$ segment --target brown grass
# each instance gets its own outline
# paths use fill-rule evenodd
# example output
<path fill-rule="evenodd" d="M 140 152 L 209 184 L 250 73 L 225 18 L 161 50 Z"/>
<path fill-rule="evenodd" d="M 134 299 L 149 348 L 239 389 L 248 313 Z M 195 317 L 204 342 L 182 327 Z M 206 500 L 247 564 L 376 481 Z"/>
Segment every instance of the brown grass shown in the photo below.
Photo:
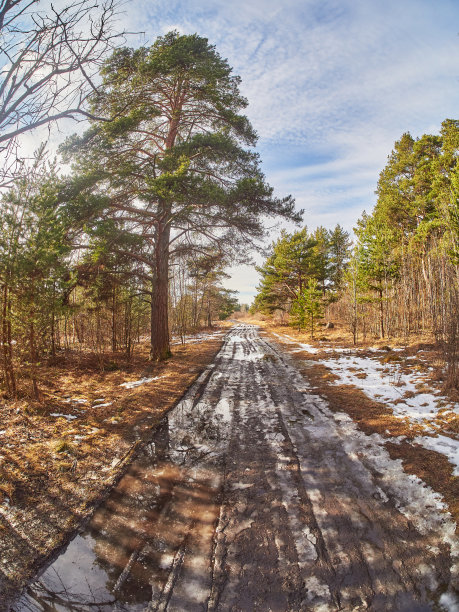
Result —
<path fill-rule="evenodd" d="M 146 346 L 140 349 L 129 364 L 120 355 L 110 355 L 109 360 L 118 366 L 110 371 L 100 372 L 100 362 L 93 354 L 63 354 L 57 365 L 42 366 L 39 371 L 39 382 L 44 401 L 38 403 L 24 397 L 14 402 L 3 401 L 0 405 L 1 430 L 0 477 L 0 570 L 9 580 L 8 589 L 17 588 L 40 567 L 51 551 L 62 544 L 118 480 L 127 464 L 165 414 L 180 398 L 200 373 L 213 359 L 222 344 L 222 338 L 206 340 L 200 343 L 173 346 L 173 357 L 164 363 L 154 364 L 148 361 L 148 350 Z M 119 385 L 124 382 L 138 380 L 143 377 L 160 377 L 154 381 L 129 390 Z M 77 415 L 75 419 L 51 416 L 52 414 Z M 68 398 L 88 400 L 83 404 L 68 402 Z M 103 402 L 93 402 L 103 397 Z"/>
<path fill-rule="evenodd" d="M 322 364 L 319 355 L 308 354 L 308 362 L 306 366 L 303 353 L 292 353 L 291 357 L 301 372 L 310 383 L 313 391 L 327 400 L 329 408 L 335 412 L 346 412 L 365 434 L 377 433 L 387 439 L 386 448 L 393 459 L 401 459 L 406 472 L 417 476 L 423 480 L 434 490 L 442 495 L 457 525 L 457 530 L 459 534 L 459 478 L 453 475 L 453 467 L 444 455 L 408 442 L 424 432 L 422 425 L 410 423 L 408 419 L 401 419 L 394 416 L 392 410 L 385 405 L 366 396 L 364 392 L 351 385 L 342 385 L 332 384 L 338 379 L 326 365 L 326 361 Z M 439 430 L 446 435 L 459 433 L 459 416 L 445 410 L 443 415 L 441 410 L 436 424 Z M 398 444 L 391 442 L 390 437 L 406 436 L 406 440 Z M 430 363 L 436 363 L 437 356 L 429 345 Z M 418 393 L 432 390 L 424 384 L 419 384 Z M 279 334 L 278 327 L 262 325 L 268 332 L 274 331 Z M 397 353 L 400 355 L 409 354 L 413 347 L 408 347 L 406 353 Z M 404 396 L 409 397 L 414 396 L 413 392 L 407 391 Z M 455 394 L 450 394 L 451 401 L 458 400 Z M 279 338 L 273 337 L 274 342 L 282 344 Z M 427 369 L 424 362 L 422 369 Z M 287 331 L 290 336 L 295 335 Z"/>

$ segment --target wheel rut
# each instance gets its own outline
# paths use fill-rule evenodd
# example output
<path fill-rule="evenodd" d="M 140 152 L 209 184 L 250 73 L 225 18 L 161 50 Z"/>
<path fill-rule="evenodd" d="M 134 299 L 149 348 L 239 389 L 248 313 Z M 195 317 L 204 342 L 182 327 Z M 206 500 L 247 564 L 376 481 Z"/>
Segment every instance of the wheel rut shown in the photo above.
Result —
<path fill-rule="evenodd" d="M 16 611 L 73 610 L 127 611 L 270 611 L 288 612 L 353 610 L 396 611 L 452 610 L 457 592 L 454 527 L 424 485 L 404 473 L 399 463 L 391 461 L 375 438 L 361 434 L 346 415 L 332 413 L 321 399 L 311 394 L 306 383 L 282 352 L 260 337 L 255 326 L 237 325 L 228 334 L 216 360 L 163 422 L 149 449 L 130 469 L 104 505 L 97 511 L 89 525 L 27 590 L 12 609 Z"/>

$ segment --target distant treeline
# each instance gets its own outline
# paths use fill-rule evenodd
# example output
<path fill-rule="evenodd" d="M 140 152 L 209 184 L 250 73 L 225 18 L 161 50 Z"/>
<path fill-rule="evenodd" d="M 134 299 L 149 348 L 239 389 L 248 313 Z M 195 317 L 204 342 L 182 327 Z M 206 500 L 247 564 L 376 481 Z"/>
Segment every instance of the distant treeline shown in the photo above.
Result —
<path fill-rule="evenodd" d="M 364 213 L 357 223 L 354 244 L 338 224 L 332 232 L 320 227 L 311 233 L 304 229 L 290 234 L 285 232 L 272 246 L 272 253 L 260 269 L 261 281 L 252 309 L 287 316 L 291 324 L 312 333 L 325 313 L 346 322 L 355 342 L 373 336 L 388 338 L 398 336 L 408 340 L 417 335 L 430 334 L 442 345 L 447 365 L 447 386 L 458 387 L 459 330 L 459 120 L 444 120 L 440 135 L 425 135 L 416 139 L 407 133 L 397 141 L 385 167 L 380 175 L 377 187 L 377 202 L 371 214 Z"/>

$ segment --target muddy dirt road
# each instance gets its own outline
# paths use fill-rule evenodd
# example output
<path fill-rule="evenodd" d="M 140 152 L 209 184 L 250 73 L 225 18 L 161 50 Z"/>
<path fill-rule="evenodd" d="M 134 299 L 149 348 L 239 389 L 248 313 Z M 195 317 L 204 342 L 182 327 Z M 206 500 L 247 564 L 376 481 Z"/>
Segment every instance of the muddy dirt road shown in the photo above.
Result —
<path fill-rule="evenodd" d="M 397 461 L 391 461 L 379 438 L 362 434 L 345 414 L 331 414 L 324 401 L 308 392 L 307 383 L 275 346 L 260 337 L 255 326 L 238 325 L 230 331 L 213 365 L 201 376 L 181 403 L 168 415 L 147 451 L 132 467 L 88 525 L 13 607 L 15 611 L 214 611 L 306 611 L 367 610 L 384 611 L 457 610 L 457 542 L 454 537 L 454 527 L 437 496 L 414 477 L 406 475 Z"/>

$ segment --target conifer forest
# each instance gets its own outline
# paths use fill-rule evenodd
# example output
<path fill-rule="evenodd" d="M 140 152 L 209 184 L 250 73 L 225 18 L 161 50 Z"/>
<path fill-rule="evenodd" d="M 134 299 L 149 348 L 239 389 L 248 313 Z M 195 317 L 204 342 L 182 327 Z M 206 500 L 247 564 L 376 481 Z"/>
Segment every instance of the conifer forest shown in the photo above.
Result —
<path fill-rule="evenodd" d="M 330 135 L 320 120 L 295 136 L 295 125 L 287 125 L 294 112 L 308 116 L 342 95 L 325 96 L 329 84 L 313 89 L 314 73 L 325 74 L 336 59 L 329 28 L 363 7 L 313 1 L 302 8 L 318 29 L 305 55 L 303 40 L 281 41 L 276 53 L 292 61 L 293 72 L 276 69 L 266 77 L 275 31 L 289 16 L 280 10 L 258 42 L 252 24 L 234 33 L 227 17 L 216 44 L 193 28 L 228 10 L 215 0 L 205 9 L 178 0 L 149 34 L 161 7 L 138 0 L 66 3 L 43 0 L 0 0 L 0 495 L 0 612 L 280 611 L 459 611 L 459 119 L 440 116 L 433 133 L 400 133 L 373 178 L 374 191 L 363 206 L 341 194 L 353 154 L 363 169 L 370 146 L 357 136 L 351 152 L 343 152 L 341 137 L 361 128 L 330 109 Z M 286 116 L 264 115 L 255 98 L 288 77 L 271 103 Z M 263 21 L 271 10 L 256 2 L 233 11 Z M 314 181 L 324 181 L 323 203 L 314 203 Z M 147 34 L 130 29 L 144 13 Z M 376 71 L 361 82 L 374 84 L 384 77 Z M 305 73 L 311 89 L 296 90 Z M 285 140 L 279 139 L 275 121 L 281 122 Z M 337 139 L 327 157 L 326 139 Z M 384 119 L 370 139 L 376 143 Z M 245 72 L 241 80 L 229 61 Z M 360 42 L 349 37 L 350 53 Z"/>
<path fill-rule="evenodd" d="M 260 268 L 261 284 L 252 309 L 287 317 L 291 325 L 300 329 L 307 329 L 312 337 L 318 324 L 327 319 L 344 321 L 355 342 L 376 336 L 382 338 L 403 337 L 407 342 L 426 333 L 439 343 L 447 368 L 445 385 L 457 389 L 459 382 L 458 356 L 459 334 L 459 177 L 457 164 L 459 144 L 459 120 L 448 119 L 442 122 L 441 134 L 414 137 L 406 133 L 397 141 L 377 182 L 375 207 L 357 221 L 354 239 L 337 224 L 333 231 L 320 227 L 310 232 L 305 228 L 291 233 L 285 232 L 272 246 L 271 254 Z"/>

